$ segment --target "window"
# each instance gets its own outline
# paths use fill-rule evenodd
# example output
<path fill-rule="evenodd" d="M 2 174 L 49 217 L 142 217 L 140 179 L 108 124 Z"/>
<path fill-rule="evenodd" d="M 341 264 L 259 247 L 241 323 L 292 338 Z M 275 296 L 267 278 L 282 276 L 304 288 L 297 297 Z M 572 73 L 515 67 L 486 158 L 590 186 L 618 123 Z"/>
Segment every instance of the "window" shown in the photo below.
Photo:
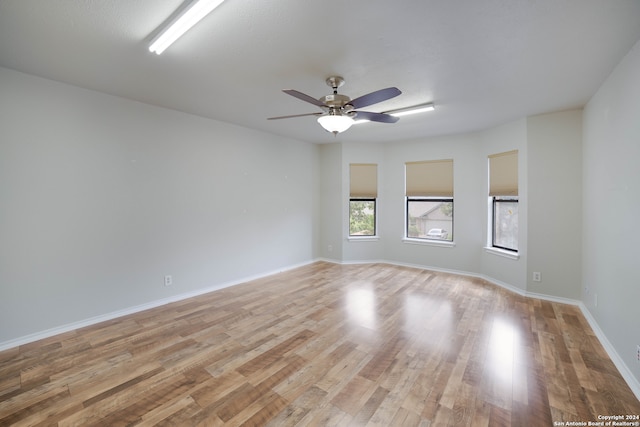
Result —
<path fill-rule="evenodd" d="M 514 251 L 518 250 L 518 198 L 496 197 L 492 197 L 493 207 L 493 222 L 492 227 L 493 231 L 492 242 L 492 247 Z"/>
<path fill-rule="evenodd" d="M 405 167 L 406 205 L 406 223 L 405 238 L 446 241 L 453 242 L 453 211 L 453 159 L 442 160 L 414 162 L 406 162 Z"/>
<path fill-rule="evenodd" d="M 518 252 L 518 150 L 489 156 L 489 201 L 491 205 L 491 216 L 490 221 L 491 239 L 490 246 L 496 248 L 514 252 Z"/>
<path fill-rule="evenodd" d="M 351 198 L 349 204 L 349 236 L 376 236 L 376 222 L 375 218 L 376 206 L 376 199 L 363 199 Z"/>
<path fill-rule="evenodd" d="M 407 224 L 406 237 L 411 238 L 427 239 L 453 241 L 453 198 L 447 198 L 438 199 L 434 198 L 411 198 L 407 197 Z"/>
<path fill-rule="evenodd" d="M 376 210 L 377 188 L 377 164 L 350 164 L 350 188 L 349 211 L 349 236 L 376 236 Z"/>

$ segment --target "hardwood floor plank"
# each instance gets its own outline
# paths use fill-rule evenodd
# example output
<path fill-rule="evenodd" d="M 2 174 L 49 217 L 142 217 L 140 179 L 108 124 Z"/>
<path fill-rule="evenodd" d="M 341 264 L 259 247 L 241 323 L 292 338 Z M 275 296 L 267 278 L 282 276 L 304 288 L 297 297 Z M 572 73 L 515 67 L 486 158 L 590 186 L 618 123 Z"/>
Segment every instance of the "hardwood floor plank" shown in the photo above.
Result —
<path fill-rule="evenodd" d="M 246 382 L 244 385 L 235 390 L 227 396 L 222 404 L 216 409 L 216 413 L 220 419 L 226 422 L 230 420 L 244 410 L 248 406 L 269 391 L 266 387 L 260 386 L 253 386 Z"/>
<path fill-rule="evenodd" d="M 478 397 L 475 393 L 474 387 L 462 382 L 456 395 L 454 403 L 452 407 L 453 420 L 452 421 L 454 425 L 472 425 L 474 421 L 475 410 L 476 404 L 476 400 Z"/>
<path fill-rule="evenodd" d="M 386 424 L 373 424 L 369 423 L 368 425 L 374 425 L 372 426 L 381 425 L 395 426 L 414 427 L 418 427 L 422 425 L 427 425 L 422 419 L 419 415 L 404 408 L 400 407 L 390 422 Z"/>
<path fill-rule="evenodd" d="M 2 424 L 11 425 L 35 413 L 39 413 L 49 407 L 54 406 L 64 401 L 64 399 L 69 397 L 69 390 L 65 387 L 61 387 L 59 388 L 53 389 L 48 393 L 41 395 L 26 401 L 25 404 L 14 406 L 10 414 L 3 416 L 0 420 Z"/>
<path fill-rule="evenodd" d="M 371 395 L 377 388 L 376 383 L 359 375 L 357 375 L 343 387 L 340 391 L 331 401 L 332 404 L 347 413 L 355 416 Z"/>
<path fill-rule="evenodd" d="M 272 392 L 253 404 L 258 410 L 254 414 L 239 425 L 245 427 L 264 426 L 287 406 L 289 402 L 277 394 Z M 253 411 L 250 407 L 249 411 Z"/>
<path fill-rule="evenodd" d="M 6 376 L 0 377 L 0 399 L 7 399 L 12 396 L 14 392 L 19 393 L 22 385 L 21 382 L 21 376 L 19 372 L 17 373 L 7 374 Z M 37 384 L 34 386 L 41 385 L 43 384 Z"/>
<path fill-rule="evenodd" d="M 332 397 L 339 392 L 341 388 L 353 378 L 371 358 L 367 353 L 357 348 L 349 352 L 341 359 L 331 366 L 323 365 L 316 365 L 320 374 L 315 383 L 317 386 L 329 393 Z"/>
<path fill-rule="evenodd" d="M 0 352 L 0 425 L 118 426 L 122 425 L 259 426 L 414 426 L 447 425 L 496 426 L 549 426 L 561 421 L 595 421 L 598 414 L 640 414 L 640 405 L 577 307 L 515 295 L 480 279 L 392 265 L 340 265 L 318 262 L 300 268 L 70 332 Z"/>
<path fill-rule="evenodd" d="M 495 406 L 491 406 L 489 425 L 493 427 L 511 427 L 512 425 L 511 412 L 502 408 Z"/>
<path fill-rule="evenodd" d="M 363 368 L 359 373 L 360 376 L 374 381 L 378 380 L 381 375 L 391 364 L 398 353 L 407 343 L 406 339 L 398 336 L 394 336 L 381 348 L 377 351 L 375 356 Z"/>
<path fill-rule="evenodd" d="M 374 414 L 379 408 L 386 397 L 390 391 L 382 387 L 378 386 L 371 395 L 364 405 L 353 418 L 352 425 L 359 426 L 366 425 L 371 418 L 372 418 Z"/>
<path fill-rule="evenodd" d="M 300 426 L 302 427 L 306 426 L 313 427 L 338 426 L 349 426 L 353 418 L 351 416 L 333 405 L 330 404 L 325 407 L 316 408 L 311 411 L 308 417 L 306 417 L 301 421 Z"/>
<path fill-rule="evenodd" d="M 189 407 L 193 406 L 194 402 L 192 396 L 187 395 L 177 399 L 170 401 L 166 404 L 157 407 L 142 416 L 142 420 L 136 425 L 139 426 L 149 427 L 158 425 L 166 420 L 174 414 L 179 413 Z M 221 426 L 225 424 L 219 419 L 217 425 Z M 215 425 L 217 424 L 210 423 L 210 425 Z"/>
<path fill-rule="evenodd" d="M 24 411 L 25 408 L 36 407 L 42 402 L 51 399 L 55 399 L 55 396 L 68 395 L 70 391 L 66 385 L 61 385 L 48 383 L 41 386 L 28 390 L 23 393 L 1 401 L 0 402 L 0 422 L 17 412 Z"/>
<path fill-rule="evenodd" d="M 248 376 L 254 373 L 270 366 L 287 353 L 300 346 L 315 336 L 313 332 L 306 329 L 280 343 L 274 347 L 262 353 L 258 356 L 237 368 L 237 371 L 246 376 Z"/>
<path fill-rule="evenodd" d="M 427 404 L 427 402 L 433 390 L 430 386 L 434 383 L 430 380 L 434 375 L 426 375 L 420 372 L 411 382 L 411 378 L 406 384 L 408 391 L 400 390 L 398 398 L 403 408 L 418 414 L 422 414 Z M 400 399 L 401 395 L 404 398 Z"/>
<path fill-rule="evenodd" d="M 298 425 L 312 409 L 316 408 L 319 402 L 325 401 L 327 393 L 323 390 L 315 386 L 310 386 L 299 396 L 278 414 L 267 423 L 266 425 L 278 427 L 293 426 Z"/>

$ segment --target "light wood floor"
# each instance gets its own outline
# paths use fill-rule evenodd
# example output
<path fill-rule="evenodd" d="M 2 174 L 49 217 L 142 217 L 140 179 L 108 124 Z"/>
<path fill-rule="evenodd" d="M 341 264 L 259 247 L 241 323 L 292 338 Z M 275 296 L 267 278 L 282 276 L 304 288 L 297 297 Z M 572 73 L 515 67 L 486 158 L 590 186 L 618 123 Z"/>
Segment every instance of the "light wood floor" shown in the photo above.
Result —
<path fill-rule="evenodd" d="M 230 425 L 399 426 L 551 426 L 560 421 L 597 421 L 598 415 L 640 415 L 640 404 L 617 371 L 577 307 L 521 297 L 477 279 L 389 265 L 341 266 L 322 262 L 277 275 L 57 336 L 0 353 L 0 425 L 121 426 L 129 425 L 206 426 Z"/>

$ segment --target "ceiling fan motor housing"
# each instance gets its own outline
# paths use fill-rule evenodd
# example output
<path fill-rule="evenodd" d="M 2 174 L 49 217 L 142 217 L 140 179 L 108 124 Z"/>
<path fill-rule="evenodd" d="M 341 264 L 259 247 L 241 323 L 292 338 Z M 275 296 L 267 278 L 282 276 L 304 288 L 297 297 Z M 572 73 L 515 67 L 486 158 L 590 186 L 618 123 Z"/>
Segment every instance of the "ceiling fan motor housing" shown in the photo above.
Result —
<path fill-rule="evenodd" d="M 352 100 L 348 96 L 341 94 L 331 94 L 320 98 L 319 100 L 327 106 L 330 107 L 341 108 L 347 104 Z"/>
<path fill-rule="evenodd" d="M 340 94 L 331 94 L 320 98 L 320 101 L 324 103 L 329 109 L 328 113 L 331 115 L 342 115 L 355 116 L 354 109 L 352 105 L 348 104 L 351 100 L 348 96 Z"/>

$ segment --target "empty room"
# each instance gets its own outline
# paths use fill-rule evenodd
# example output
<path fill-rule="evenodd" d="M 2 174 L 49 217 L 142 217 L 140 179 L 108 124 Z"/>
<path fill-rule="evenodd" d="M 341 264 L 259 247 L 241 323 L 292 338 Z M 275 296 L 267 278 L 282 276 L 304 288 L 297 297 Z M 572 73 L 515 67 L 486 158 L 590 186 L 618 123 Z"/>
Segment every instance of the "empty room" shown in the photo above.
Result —
<path fill-rule="evenodd" d="M 327 1 L 189 0 L 0 0 L 0 426 L 501 426 L 640 425 L 640 250 L 640 2 L 636 0 Z"/>

